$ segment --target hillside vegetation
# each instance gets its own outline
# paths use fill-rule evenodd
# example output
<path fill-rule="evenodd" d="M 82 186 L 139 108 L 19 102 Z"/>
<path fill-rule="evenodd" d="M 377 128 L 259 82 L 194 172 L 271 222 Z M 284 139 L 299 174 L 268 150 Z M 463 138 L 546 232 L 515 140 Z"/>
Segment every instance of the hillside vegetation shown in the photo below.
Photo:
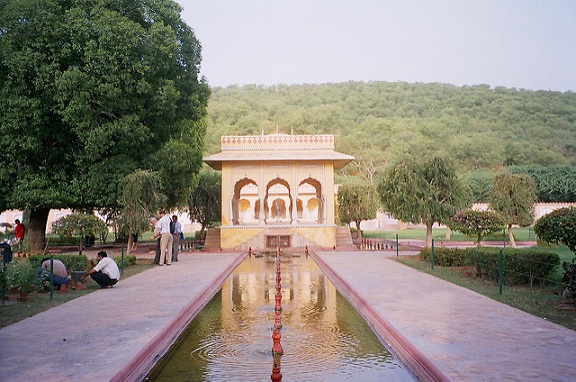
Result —
<path fill-rule="evenodd" d="M 288 134 L 335 134 L 337 151 L 355 156 L 356 161 L 344 169 L 343 175 L 367 175 L 362 173 L 378 173 L 389 162 L 404 154 L 419 156 L 440 153 L 452 159 L 461 174 L 483 170 L 496 171 L 508 166 L 548 166 L 559 165 L 576 166 L 576 94 L 572 92 L 532 91 L 482 85 L 461 87 L 436 83 L 348 82 L 322 85 L 235 86 L 213 89 L 208 111 L 206 151 L 211 154 L 219 151 L 219 138 L 223 135 L 270 134 L 277 132 Z"/>

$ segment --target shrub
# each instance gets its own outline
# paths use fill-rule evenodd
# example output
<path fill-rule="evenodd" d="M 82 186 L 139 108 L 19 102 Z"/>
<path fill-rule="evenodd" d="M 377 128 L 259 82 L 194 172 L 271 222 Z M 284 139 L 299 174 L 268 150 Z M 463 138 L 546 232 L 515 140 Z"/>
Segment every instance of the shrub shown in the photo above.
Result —
<path fill-rule="evenodd" d="M 16 288 L 22 292 L 29 293 L 35 289 L 36 273 L 36 267 L 29 261 L 24 260 L 20 261 L 11 261 L 6 267 L 6 280 L 9 288 Z"/>
<path fill-rule="evenodd" d="M 58 255 L 53 255 L 54 259 L 58 259 L 62 261 L 66 267 L 68 272 L 75 271 L 85 271 L 89 269 L 88 259 L 86 255 L 68 255 L 60 254 Z M 31 255 L 28 259 L 36 268 L 41 266 L 41 262 L 42 258 L 50 257 L 46 255 Z"/>
<path fill-rule="evenodd" d="M 539 280 L 542 285 L 545 280 L 554 270 L 560 263 L 560 258 L 558 254 L 536 251 L 532 249 L 525 249 L 507 248 L 503 250 L 503 282 L 510 285 L 519 284 L 530 284 L 531 288 L 535 280 Z M 478 248 L 467 248 L 466 253 L 469 263 L 474 265 L 476 270 L 477 275 L 487 278 L 491 280 L 498 281 L 499 271 L 499 248 L 482 247 Z"/>
<path fill-rule="evenodd" d="M 135 255 L 124 255 L 124 267 L 129 267 L 127 266 L 135 265 L 137 259 Z M 116 257 L 114 257 L 114 259 L 117 264 L 119 268 L 121 267 L 122 259 L 121 255 Z"/>
<path fill-rule="evenodd" d="M 439 247 L 434 247 L 434 264 L 441 266 L 462 266 L 466 265 L 466 253 L 464 249 L 457 248 Z M 431 248 L 422 248 L 419 253 L 422 260 L 429 262 L 431 257 Z"/>

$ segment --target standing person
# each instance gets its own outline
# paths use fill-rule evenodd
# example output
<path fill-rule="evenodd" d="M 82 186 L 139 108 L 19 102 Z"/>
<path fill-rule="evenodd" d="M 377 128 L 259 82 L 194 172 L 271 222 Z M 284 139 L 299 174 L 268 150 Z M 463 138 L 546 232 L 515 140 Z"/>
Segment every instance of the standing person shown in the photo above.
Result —
<path fill-rule="evenodd" d="M 150 223 L 153 228 L 153 230 L 154 234 L 152 238 L 156 240 L 155 253 L 155 257 L 152 263 L 153 264 L 159 264 L 160 258 L 160 228 L 157 219 L 153 217 L 153 218 L 150 219 Z"/>
<path fill-rule="evenodd" d="M 158 265 L 163 266 L 165 260 L 167 265 L 171 265 L 172 255 L 172 235 L 170 231 L 171 220 L 172 221 L 165 211 L 160 211 L 160 218 L 157 223 L 155 227 L 159 228 L 160 240 L 160 257 Z"/>
<path fill-rule="evenodd" d="M 67 269 L 62 261 L 58 259 L 52 259 L 53 277 L 53 286 L 60 287 L 61 285 L 65 285 L 69 282 Z M 50 279 L 50 263 L 51 261 L 49 257 L 46 257 L 41 260 L 41 266 L 37 270 L 36 274 L 36 278 L 38 281 L 44 276 L 45 281 Z"/>
<path fill-rule="evenodd" d="M 107 257 L 107 253 L 104 251 L 99 251 L 97 255 L 98 264 L 81 276 L 82 281 L 88 276 L 89 276 L 100 285 L 101 289 L 110 288 L 117 283 L 120 278 L 120 272 L 118 267 L 116 263 L 113 259 Z"/>
<path fill-rule="evenodd" d="M 138 239 L 139 235 L 138 233 L 132 233 L 132 244 L 131 251 L 133 251 L 137 250 Z"/>
<path fill-rule="evenodd" d="M 15 224 L 14 233 L 15 237 L 12 239 L 11 244 L 13 251 L 14 252 L 15 252 L 17 247 L 18 252 L 18 256 L 22 252 L 23 242 L 26 229 L 24 225 L 24 224 L 21 223 L 19 219 L 15 219 Z"/>
<path fill-rule="evenodd" d="M 171 260 L 174 262 L 178 262 L 179 246 L 179 239 L 182 231 L 182 227 L 180 222 L 178 222 L 178 218 L 177 215 L 173 215 L 172 220 L 174 228 L 172 232 L 173 241 L 172 244 L 172 256 Z"/>

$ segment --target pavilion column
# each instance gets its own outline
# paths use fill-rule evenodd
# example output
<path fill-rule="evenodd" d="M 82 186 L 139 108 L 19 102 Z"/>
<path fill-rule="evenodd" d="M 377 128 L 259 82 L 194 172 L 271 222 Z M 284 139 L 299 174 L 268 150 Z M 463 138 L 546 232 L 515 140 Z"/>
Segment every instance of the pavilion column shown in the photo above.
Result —
<path fill-rule="evenodd" d="M 291 220 L 291 224 L 295 225 L 298 221 L 297 205 L 298 193 L 296 189 L 292 195 L 291 194 L 292 202 Z"/>
<path fill-rule="evenodd" d="M 266 213 L 264 201 L 265 197 L 264 195 L 259 195 L 259 204 L 260 204 L 258 220 L 259 220 L 259 225 L 264 225 L 266 224 L 265 219 Z"/>
<path fill-rule="evenodd" d="M 325 205 L 326 201 L 324 196 L 320 196 L 322 197 L 318 198 L 318 218 L 317 222 L 320 224 L 321 224 L 326 221 L 326 217 L 325 214 L 326 210 Z"/>
<path fill-rule="evenodd" d="M 231 220 L 232 224 L 230 225 L 237 225 L 239 224 L 238 215 L 238 199 L 234 196 L 232 196 L 230 205 L 231 207 Z"/>

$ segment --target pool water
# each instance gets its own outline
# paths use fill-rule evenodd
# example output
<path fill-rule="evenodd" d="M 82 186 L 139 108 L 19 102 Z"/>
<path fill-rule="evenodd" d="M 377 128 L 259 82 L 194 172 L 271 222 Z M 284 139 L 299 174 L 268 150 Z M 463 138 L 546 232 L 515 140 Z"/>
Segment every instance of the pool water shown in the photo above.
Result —
<path fill-rule="evenodd" d="M 280 366 L 283 381 L 417 381 L 414 376 L 384 345 L 360 315 L 336 289 L 311 258 L 303 255 L 284 255 L 280 257 L 282 303 L 280 335 L 283 355 L 275 360 Z M 177 341 L 144 380 L 152 381 L 270 381 L 274 361 L 272 353 L 272 332 L 274 325 L 276 286 L 276 256 L 266 255 L 259 258 L 249 257 L 234 270 L 224 283 L 221 289 L 200 313 L 193 320 Z"/>

